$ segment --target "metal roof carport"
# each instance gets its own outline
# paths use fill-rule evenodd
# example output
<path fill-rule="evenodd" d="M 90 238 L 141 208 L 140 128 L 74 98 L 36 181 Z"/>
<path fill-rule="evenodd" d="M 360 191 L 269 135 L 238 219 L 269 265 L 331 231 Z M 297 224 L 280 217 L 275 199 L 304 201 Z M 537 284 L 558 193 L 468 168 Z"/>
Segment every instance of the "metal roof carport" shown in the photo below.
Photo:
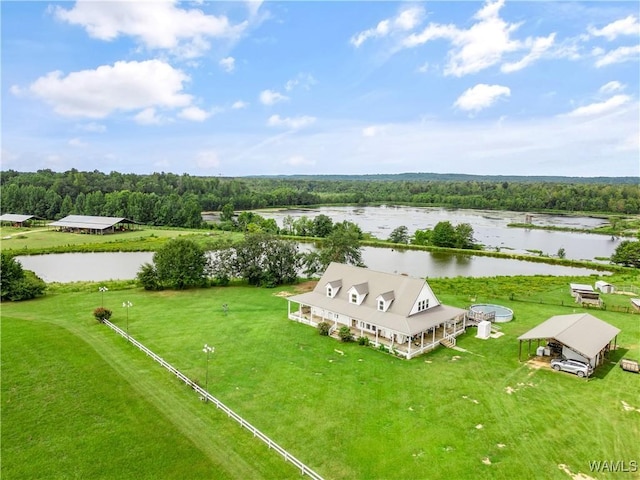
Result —
<path fill-rule="evenodd" d="M 134 224 L 135 222 L 122 217 L 87 216 L 79 215 L 70 215 L 57 221 L 50 223 L 49 226 L 56 227 L 65 230 L 76 231 L 86 231 L 90 233 L 95 233 L 104 234 L 105 231 L 115 232 L 115 226 L 119 224 Z"/>
<path fill-rule="evenodd" d="M 0 222 L 9 222 L 13 224 L 18 224 L 22 225 L 30 220 L 37 219 L 44 220 L 39 218 L 34 215 L 30 215 L 14 214 L 7 213 L 0 216 Z"/>
<path fill-rule="evenodd" d="M 607 350 L 612 340 L 616 339 L 621 330 L 587 313 L 580 314 L 558 315 L 550 318 L 519 337 L 519 360 L 521 360 L 521 353 L 522 341 L 529 341 L 529 354 L 530 352 L 531 340 L 543 340 L 554 339 L 582 356 L 591 360 L 597 357 L 603 350 Z M 604 359 L 601 355 L 600 362 Z"/>

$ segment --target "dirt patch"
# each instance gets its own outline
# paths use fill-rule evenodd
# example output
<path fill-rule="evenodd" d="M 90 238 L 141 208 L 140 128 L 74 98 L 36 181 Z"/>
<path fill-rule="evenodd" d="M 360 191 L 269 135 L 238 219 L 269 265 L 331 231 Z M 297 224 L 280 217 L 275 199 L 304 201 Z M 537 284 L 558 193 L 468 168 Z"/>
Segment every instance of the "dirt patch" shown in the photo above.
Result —
<path fill-rule="evenodd" d="M 568 467 L 568 466 L 564 464 L 560 464 L 559 463 L 558 468 L 565 472 L 568 475 L 574 480 L 596 480 L 596 479 L 580 472 L 574 474 Z"/>
<path fill-rule="evenodd" d="M 293 290 L 297 293 L 305 293 L 311 291 L 316 287 L 317 281 L 307 281 L 296 285 Z"/>
<path fill-rule="evenodd" d="M 526 364 L 527 365 L 531 368 L 537 369 L 544 368 L 550 368 L 550 359 L 546 359 L 543 357 L 538 357 L 536 356 L 527 361 Z"/>
<path fill-rule="evenodd" d="M 293 293 L 286 291 L 282 291 L 275 293 L 274 296 L 281 297 L 288 297 L 294 295 Z"/>

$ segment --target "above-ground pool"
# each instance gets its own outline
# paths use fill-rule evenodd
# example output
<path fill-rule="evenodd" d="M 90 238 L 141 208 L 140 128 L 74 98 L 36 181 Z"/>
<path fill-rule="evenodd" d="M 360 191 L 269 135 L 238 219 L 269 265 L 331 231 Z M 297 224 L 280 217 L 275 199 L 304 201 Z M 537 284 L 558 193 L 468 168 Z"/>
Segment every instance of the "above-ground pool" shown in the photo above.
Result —
<path fill-rule="evenodd" d="M 477 316 L 488 315 L 494 312 L 495 316 L 495 323 L 503 323 L 511 321 L 513 318 L 513 311 L 507 307 L 491 304 L 475 304 L 470 307 L 470 311 L 473 313 L 480 314 Z"/>

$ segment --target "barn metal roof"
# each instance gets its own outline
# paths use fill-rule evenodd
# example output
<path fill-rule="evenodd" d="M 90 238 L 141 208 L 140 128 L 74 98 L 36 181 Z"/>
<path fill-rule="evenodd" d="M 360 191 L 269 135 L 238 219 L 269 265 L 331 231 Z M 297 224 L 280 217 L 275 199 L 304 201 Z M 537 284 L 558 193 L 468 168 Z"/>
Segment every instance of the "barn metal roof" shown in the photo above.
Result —
<path fill-rule="evenodd" d="M 519 340 L 555 339 L 571 348 L 589 359 L 594 358 L 614 337 L 620 333 L 619 329 L 589 314 L 578 314 L 560 315 L 554 316 L 520 336 Z"/>
<path fill-rule="evenodd" d="M 0 215 L 0 221 L 15 222 L 21 223 L 33 218 L 34 218 L 34 215 L 30 215 L 12 214 L 7 213 L 7 214 Z"/>
<path fill-rule="evenodd" d="M 70 215 L 48 225 L 58 227 L 81 228 L 99 230 L 103 230 L 111 227 L 119 223 L 133 223 L 132 221 L 122 217 L 89 216 L 79 215 Z"/>

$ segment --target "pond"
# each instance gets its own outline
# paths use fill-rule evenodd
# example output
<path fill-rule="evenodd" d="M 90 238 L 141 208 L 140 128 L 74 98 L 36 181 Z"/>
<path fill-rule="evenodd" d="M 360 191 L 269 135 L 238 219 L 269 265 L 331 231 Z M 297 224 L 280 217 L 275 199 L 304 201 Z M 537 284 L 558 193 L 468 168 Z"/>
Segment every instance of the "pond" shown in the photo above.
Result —
<path fill-rule="evenodd" d="M 621 240 L 605 235 L 507 227 L 511 223 L 525 223 L 525 213 L 519 212 L 454 209 L 430 207 L 389 206 L 369 207 L 341 206 L 305 209 L 261 210 L 256 212 L 266 218 L 274 218 L 281 228 L 284 218 L 289 215 L 295 219 L 305 216 L 312 218 L 320 214 L 328 215 L 334 223 L 348 220 L 358 224 L 363 231 L 371 234 L 380 239 L 387 239 L 392 231 L 399 226 L 406 226 L 411 236 L 418 229 L 433 228 L 438 222 L 448 221 L 455 225 L 468 222 L 473 228 L 475 241 L 484 245 L 487 250 L 506 250 L 516 253 L 541 252 L 546 255 L 553 256 L 563 247 L 567 259 L 592 261 L 598 258 L 609 258 L 614 252 Z M 535 214 L 531 218 L 533 226 L 553 226 L 575 228 L 591 228 L 608 224 L 607 220 L 599 218 Z"/>
<path fill-rule="evenodd" d="M 537 275 L 574 276 L 599 274 L 592 269 L 567 267 L 515 260 L 475 256 L 457 255 L 419 251 L 387 249 L 366 247 L 363 250 L 363 262 L 371 269 L 391 273 L 406 274 L 410 276 L 431 278 L 463 276 L 476 277 L 485 277 L 507 275 Z M 108 253 L 71 253 L 22 256 L 15 257 L 25 269 L 33 271 L 46 282 L 58 282 L 124 280 L 134 279 L 142 264 L 152 262 L 153 252 L 110 252 Z M 311 248 L 307 243 L 299 246 L 301 251 Z"/>

